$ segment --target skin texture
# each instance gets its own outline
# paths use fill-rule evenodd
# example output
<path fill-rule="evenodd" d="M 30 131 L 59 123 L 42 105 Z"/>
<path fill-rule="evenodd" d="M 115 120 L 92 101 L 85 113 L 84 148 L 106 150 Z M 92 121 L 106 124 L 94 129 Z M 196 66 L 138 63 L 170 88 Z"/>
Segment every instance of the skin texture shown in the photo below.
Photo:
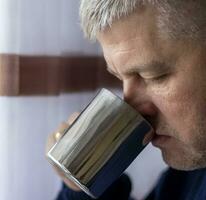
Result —
<path fill-rule="evenodd" d="M 184 170 L 191 170 L 199 168 L 206 167 L 206 83 L 205 79 L 206 75 L 206 60 L 205 56 L 206 48 L 199 43 L 196 43 L 191 40 L 186 39 L 173 40 L 168 37 L 162 37 L 163 30 L 158 30 L 157 25 L 157 13 L 153 8 L 147 7 L 123 19 L 117 21 L 112 24 L 111 28 L 107 28 L 99 33 L 98 32 L 97 38 L 101 45 L 103 50 L 104 56 L 108 65 L 108 71 L 117 77 L 122 80 L 124 97 L 126 101 L 130 104 L 146 118 L 151 123 L 155 130 L 155 136 L 152 142 L 154 146 L 160 148 L 163 158 L 168 165 L 174 168 Z"/>

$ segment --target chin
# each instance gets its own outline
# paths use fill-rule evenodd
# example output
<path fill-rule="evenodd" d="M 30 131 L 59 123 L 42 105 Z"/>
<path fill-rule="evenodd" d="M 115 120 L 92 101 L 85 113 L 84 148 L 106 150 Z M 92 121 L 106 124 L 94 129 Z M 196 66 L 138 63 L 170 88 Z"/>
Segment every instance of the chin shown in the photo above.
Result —
<path fill-rule="evenodd" d="M 162 155 L 163 159 L 167 165 L 174 169 L 185 171 L 190 171 L 198 169 L 205 168 L 206 166 L 206 154 L 200 156 L 200 154 L 193 155 L 191 154 L 185 154 L 182 152 L 183 153 L 173 152 L 172 153 L 165 150 L 162 150 Z"/>

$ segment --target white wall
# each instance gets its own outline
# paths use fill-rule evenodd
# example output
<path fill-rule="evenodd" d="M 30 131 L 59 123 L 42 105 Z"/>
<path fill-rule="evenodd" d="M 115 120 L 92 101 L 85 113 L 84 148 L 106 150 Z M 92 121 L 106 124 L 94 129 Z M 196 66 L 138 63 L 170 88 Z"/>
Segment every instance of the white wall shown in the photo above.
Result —
<path fill-rule="evenodd" d="M 42 200 L 40 199 L 49 200 L 54 199 L 55 196 L 59 187 L 60 182 L 55 175 L 49 163 L 45 160 L 44 156 L 45 142 L 48 134 L 55 130 L 58 125 L 62 120 L 66 120 L 67 118 L 72 112 L 81 110 L 83 105 L 91 99 L 92 93 L 85 94 L 80 94 L 62 95 L 58 97 L 0 97 L 0 119 L 1 123 L 0 128 L 1 137 L 0 144 L 1 159 L 0 172 L 0 199 L 3 200 Z"/>
<path fill-rule="evenodd" d="M 75 111 L 81 111 L 93 97 L 93 92 L 86 92 L 88 93 L 75 94 L 63 94 L 57 97 L 0 97 L 0 131 L 1 135 L 0 146 L 1 157 L 0 174 L 0 199 L 5 200 L 42 200 L 40 199 L 49 200 L 54 199 L 60 186 L 60 181 L 53 171 L 49 163 L 45 160 L 44 155 L 45 142 L 48 134 L 55 130 L 58 125 L 61 121 L 66 120 L 69 115 Z M 158 176 L 159 172 L 164 166 L 160 158 L 159 153 L 150 146 L 135 160 L 135 162 L 129 167 L 128 172 L 132 177 L 134 185 L 133 196 L 142 197 L 149 189 Z"/>
<path fill-rule="evenodd" d="M 0 53 L 6 53 L 31 54 L 56 55 L 72 53 L 72 54 L 79 53 L 89 55 L 99 54 L 99 48 L 97 44 L 92 44 L 84 39 L 82 32 L 80 29 L 78 11 L 79 1 L 75 0 L 34 0 L 36 1 L 28 0 L 0 0 Z"/>

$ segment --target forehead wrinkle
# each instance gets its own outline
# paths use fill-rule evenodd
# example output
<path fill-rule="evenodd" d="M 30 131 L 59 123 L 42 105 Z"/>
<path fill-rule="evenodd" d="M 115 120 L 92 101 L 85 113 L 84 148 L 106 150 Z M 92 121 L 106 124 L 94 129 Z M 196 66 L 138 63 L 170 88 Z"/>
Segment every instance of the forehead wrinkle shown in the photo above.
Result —
<path fill-rule="evenodd" d="M 163 69 L 161 68 L 168 69 L 170 68 L 170 64 L 166 63 L 162 61 L 151 61 L 150 63 L 146 63 L 134 66 L 126 67 L 125 69 L 127 70 L 123 70 L 122 73 L 122 74 L 129 75 L 136 73 L 141 73 L 146 72 L 151 70 L 155 71 L 159 71 Z M 112 67 L 107 64 L 107 70 L 113 74 L 118 75 L 118 73 L 112 69 Z"/>
<path fill-rule="evenodd" d="M 104 54 L 109 56 L 107 57 L 109 57 L 112 55 L 120 58 L 117 58 L 117 60 L 121 60 L 125 58 L 123 57 L 127 57 L 128 62 L 131 59 L 128 59 L 129 57 L 133 59 L 135 57 L 141 60 L 146 60 L 151 59 L 152 56 L 154 60 L 154 58 L 159 56 L 155 54 L 159 51 L 156 51 L 156 50 L 161 48 L 156 44 L 154 44 L 154 41 L 150 41 L 149 38 L 145 40 L 140 39 L 138 36 L 132 39 L 131 38 L 126 41 L 119 41 L 119 43 L 114 43 L 106 44 L 104 43 L 102 47 L 103 49 Z"/>
<path fill-rule="evenodd" d="M 110 51 L 114 52 L 116 48 L 120 52 L 125 52 L 135 50 L 139 48 L 137 47 L 144 47 L 148 49 L 153 48 L 157 46 L 156 40 L 152 38 L 154 38 L 155 37 L 143 36 L 145 37 L 140 36 L 136 36 L 132 38 L 131 37 L 125 40 L 123 40 L 116 42 L 104 43 L 102 47 L 107 49 Z M 144 40 L 142 39 L 145 38 Z"/>
<path fill-rule="evenodd" d="M 133 59 L 135 55 L 132 55 L 132 52 L 135 52 L 135 54 L 137 53 L 136 50 L 136 48 L 133 48 L 129 49 L 121 49 L 123 50 L 116 49 L 112 49 L 112 51 L 113 57 L 110 57 L 111 53 L 110 51 L 106 53 L 105 51 L 105 55 L 108 61 L 108 67 L 113 73 L 114 74 L 121 74 L 130 75 L 136 73 L 141 73 L 149 71 L 158 71 L 164 67 L 164 68 L 168 68 L 169 67 L 165 67 L 169 65 L 168 63 L 166 64 L 167 63 L 162 61 L 164 60 L 158 56 L 152 55 L 148 56 L 142 55 L 140 61 L 139 59 L 137 60 Z M 114 62 L 112 58 L 114 57 L 116 55 L 115 54 L 120 58 L 115 60 L 123 59 L 124 57 L 125 56 L 120 54 L 128 54 L 125 62 L 121 62 L 121 65 L 119 65 L 119 64 Z M 117 64 L 120 66 L 118 68 L 116 65 Z M 139 56 L 143 53 L 142 52 L 138 54 L 140 55 Z M 133 58 L 129 59 L 131 55 Z"/>
<path fill-rule="evenodd" d="M 142 41 L 142 35 L 135 33 L 136 34 L 131 35 L 127 38 L 123 40 L 122 39 L 117 41 L 113 41 L 115 40 L 106 42 L 105 41 L 104 46 L 105 46 L 109 48 L 111 48 L 111 46 L 116 45 L 121 45 L 123 42 L 123 46 L 124 45 L 132 41 L 132 42 L 135 41 L 139 41 L 137 40 Z"/>

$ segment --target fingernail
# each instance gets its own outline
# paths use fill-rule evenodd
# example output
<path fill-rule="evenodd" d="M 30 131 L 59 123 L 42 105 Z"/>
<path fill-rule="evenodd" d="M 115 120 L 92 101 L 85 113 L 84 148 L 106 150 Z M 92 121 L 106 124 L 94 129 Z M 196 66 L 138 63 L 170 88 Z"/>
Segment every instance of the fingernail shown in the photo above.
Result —
<path fill-rule="evenodd" d="M 76 112 L 72 114 L 67 121 L 70 126 L 76 119 L 79 115 L 80 114 Z"/>

